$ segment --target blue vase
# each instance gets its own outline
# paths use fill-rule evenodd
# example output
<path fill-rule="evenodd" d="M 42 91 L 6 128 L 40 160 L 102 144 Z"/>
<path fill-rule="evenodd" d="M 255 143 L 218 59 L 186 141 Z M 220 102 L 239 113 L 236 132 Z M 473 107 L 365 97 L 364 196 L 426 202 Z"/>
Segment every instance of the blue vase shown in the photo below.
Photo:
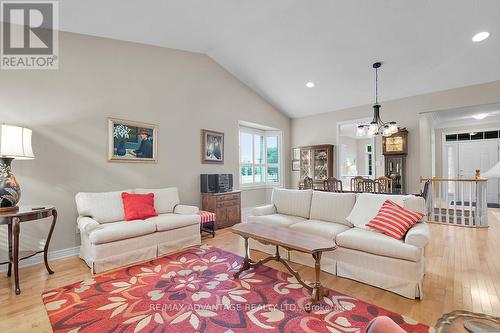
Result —
<path fill-rule="evenodd" d="M 125 144 L 123 143 L 119 143 L 117 149 L 117 155 L 120 156 L 124 156 L 126 153 Z"/>
<path fill-rule="evenodd" d="M 15 209 L 20 198 L 21 194 L 21 190 L 11 170 L 11 164 L 12 158 L 0 158 L 0 211 L 5 211 Z"/>

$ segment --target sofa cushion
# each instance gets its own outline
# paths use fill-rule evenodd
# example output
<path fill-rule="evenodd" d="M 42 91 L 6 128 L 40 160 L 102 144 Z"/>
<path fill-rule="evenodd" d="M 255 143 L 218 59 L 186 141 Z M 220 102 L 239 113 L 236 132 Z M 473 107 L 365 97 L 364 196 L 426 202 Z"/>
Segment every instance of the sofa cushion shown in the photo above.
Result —
<path fill-rule="evenodd" d="M 250 216 L 247 218 L 247 222 L 266 223 L 276 226 L 288 227 L 296 223 L 307 221 L 303 217 L 292 216 L 281 214 L 271 214 L 273 215 L 257 216 Z"/>
<path fill-rule="evenodd" d="M 314 191 L 312 197 L 310 215 L 310 219 L 339 223 L 352 227 L 352 224 L 346 219 L 349 215 L 353 208 L 356 200 L 356 193 L 338 193 L 330 192 Z"/>
<path fill-rule="evenodd" d="M 123 192 L 122 195 L 122 199 L 126 221 L 137 220 L 143 220 L 158 215 L 154 207 L 154 193 L 142 194 L 134 194 Z"/>
<path fill-rule="evenodd" d="M 362 227 L 375 217 L 385 201 L 389 199 L 402 206 L 403 207 L 404 195 L 390 195 L 378 194 L 362 193 L 357 195 L 356 202 L 352 210 L 349 215 L 346 219 L 355 226 Z"/>
<path fill-rule="evenodd" d="M 330 239 L 334 241 L 339 233 L 343 232 L 350 229 L 348 226 L 341 224 L 330 222 L 315 220 L 307 220 L 307 221 L 296 223 L 290 226 L 290 229 L 299 232 L 318 236 Z"/>
<path fill-rule="evenodd" d="M 402 239 L 409 229 L 423 218 L 424 214 L 412 211 L 394 203 L 392 200 L 386 200 L 377 214 L 366 226 L 367 227 L 389 236 L 396 239 Z"/>
<path fill-rule="evenodd" d="M 153 233 L 156 231 L 156 227 L 154 223 L 142 220 L 137 220 L 133 221 L 121 221 L 102 224 L 97 228 L 93 228 L 89 234 L 89 239 L 92 244 L 101 244 L 108 243 L 125 239 L 132 238 Z"/>
<path fill-rule="evenodd" d="M 271 202 L 276 206 L 277 213 L 305 218 L 309 218 L 311 201 L 313 190 L 292 190 L 286 189 L 274 188 L 272 193 L 272 197 Z"/>
<path fill-rule="evenodd" d="M 176 229 L 192 225 L 199 224 L 200 222 L 200 216 L 197 214 L 190 215 L 182 214 L 161 214 L 157 216 L 149 218 L 145 221 L 152 223 L 156 225 L 156 231 L 164 231 Z"/>
<path fill-rule="evenodd" d="M 133 191 L 138 194 L 142 194 L 153 193 L 154 195 L 154 202 L 155 208 L 158 214 L 172 213 L 176 205 L 180 203 L 178 192 L 178 189 L 175 187 L 169 187 L 171 188 L 150 189 L 138 188 Z"/>
<path fill-rule="evenodd" d="M 337 235 L 336 242 L 338 246 L 351 249 L 388 257 L 412 261 L 415 262 L 419 261 L 421 257 L 421 252 L 419 248 L 405 243 L 401 240 L 397 240 L 386 235 L 368 229 L 358 228 L 355 227 L 348 230 Z"/>
<path fill-rule="evenodd" d="M 121 194 L 123 192 L 133 193 L 132 189 L 123 191 L 109 192 L 99 192 L 95 193 L 87 192 L 80 192 L 76 194 L 75 198 L 78 212 L 80 216 L 88 216 L 100 223 L 104 223 L 120 221 L 124 220 L 124 212 Z"/>

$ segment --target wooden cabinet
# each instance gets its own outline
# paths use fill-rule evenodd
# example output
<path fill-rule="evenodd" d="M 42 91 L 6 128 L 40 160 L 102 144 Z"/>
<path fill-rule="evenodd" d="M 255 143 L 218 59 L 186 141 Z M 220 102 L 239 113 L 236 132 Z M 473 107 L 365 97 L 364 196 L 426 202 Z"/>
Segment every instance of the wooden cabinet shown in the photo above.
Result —
<path fill-rule="evenodd" d="M 304 147 L 300 147 L 300 177 L 299 188 L 303 187 L 303 180 L 305 177 L 309 177 L 313 178 L 314 188 L 323 189 L 323 181 L 333 176 L 334 154 L 333 145 L 326 144 L 324 145 L 317 145 Z"/>
<path fill-rule="evenodd" d="M 228 227 L 241 222 L 241 194 L 239 191 L 220 193 L 202 193 L 202 209 L 216 214 L 216 224 L 218 229 Z"/>

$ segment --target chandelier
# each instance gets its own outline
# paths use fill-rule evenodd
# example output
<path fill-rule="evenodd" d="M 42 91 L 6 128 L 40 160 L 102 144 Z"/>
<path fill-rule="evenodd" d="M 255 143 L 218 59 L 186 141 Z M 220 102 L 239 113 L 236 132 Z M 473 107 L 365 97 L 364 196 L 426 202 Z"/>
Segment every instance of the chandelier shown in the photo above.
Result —
<path fill-rule="evenodd" d="M 375 62 L 372 66 L 375 70 L 375 103 L 373 106 L 373 121 L 369 124 L 362 124 L 358 125 L 357 130 L 357 136 L 371 136 L 378 135 L 389 136 L 399 131 L 397 123 L 393 121 L 389 122 L 383 122 L 380 116 L 380 106 L 378 102 L 378 70 L 382 64 L 381 62 Z"/>

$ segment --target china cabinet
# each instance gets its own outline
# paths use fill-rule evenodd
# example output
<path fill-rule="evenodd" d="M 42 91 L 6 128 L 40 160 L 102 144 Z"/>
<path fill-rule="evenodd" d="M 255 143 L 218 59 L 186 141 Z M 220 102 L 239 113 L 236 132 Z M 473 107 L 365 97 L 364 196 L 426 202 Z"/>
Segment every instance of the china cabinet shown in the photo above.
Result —
<path fill-rule="evenodd" d="M 300 147 L 300 173 L 299 188 L 303 187 L 303 179 L 306 177 L 312 177 L 315 189 L 323 189 L 324 181 L 333 176 L 334 154 L 334 145 L 324 144 L 326 145 L 317 145 L 304 147 Z"/>

